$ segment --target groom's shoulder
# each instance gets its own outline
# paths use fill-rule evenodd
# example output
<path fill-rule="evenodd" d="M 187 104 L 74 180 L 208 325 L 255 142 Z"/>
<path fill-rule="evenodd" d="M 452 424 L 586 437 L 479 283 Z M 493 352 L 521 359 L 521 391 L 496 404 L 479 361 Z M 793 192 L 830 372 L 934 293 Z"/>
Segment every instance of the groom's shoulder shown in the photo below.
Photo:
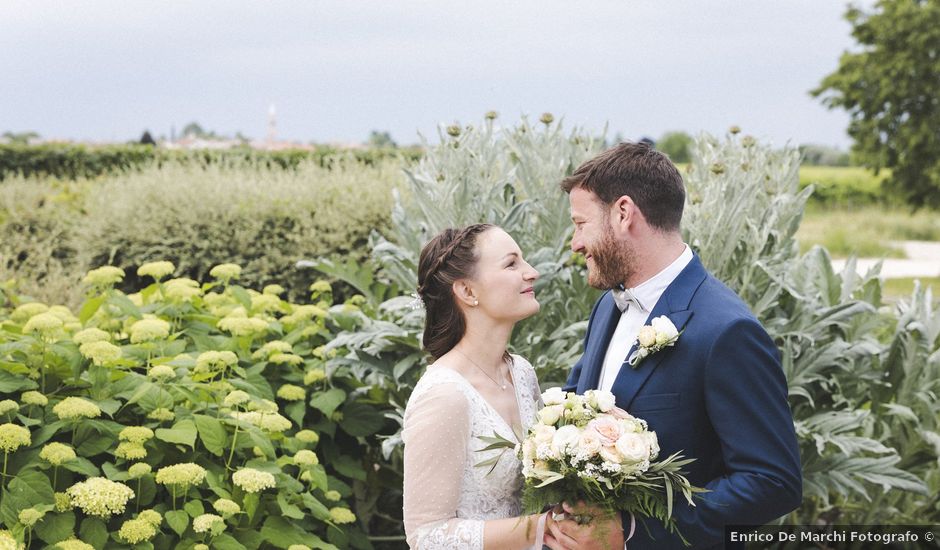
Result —
<path fill-rule="evenodd" d="M 707 314 L 711 324 L 717 325 L 734 323 L 744 320 L 758 321 L 749 307 L 736 292 L 709 273 L 708 274 L 691 301 L 690 308 L 696 311 L 696 315 Z"/>

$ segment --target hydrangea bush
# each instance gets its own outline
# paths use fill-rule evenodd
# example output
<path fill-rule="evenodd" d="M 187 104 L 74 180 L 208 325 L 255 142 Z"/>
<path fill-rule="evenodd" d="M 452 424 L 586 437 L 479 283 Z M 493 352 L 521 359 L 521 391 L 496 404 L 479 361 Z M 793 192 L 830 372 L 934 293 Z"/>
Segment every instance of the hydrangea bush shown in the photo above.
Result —
<path fill-rule="evenodd" d="M 359 509 L 371 510 L 363 487 L 371 469 L 368 438 L 386 425 L 381 409 L 370 396 L 368 384 L 347 368 L 328 366 L 325 345 L 341 327 L 352 328 L 359 308 L 353 304 L 333 305 L 329 284 L 314 284 L 309 305 L 284 301 L 276 284 L 258 292 L 236 285 L 242 269 L 233 263 L 215 266 L 209 283 L 169 278 L 175 270 L 169 261 L 141 265 L 137 275 L 152 282 L 129 296 L 117 289 L 126 273 L 110 265 L 90 271 L 83 280 L 89 292 L 79 311 L 19 299 L 7 290 L 0 297 L 0 451 L 3 455 L 0 488 L 0 523 L 7 528 L 0 543 L 81 548 L 372 548 Z"/>

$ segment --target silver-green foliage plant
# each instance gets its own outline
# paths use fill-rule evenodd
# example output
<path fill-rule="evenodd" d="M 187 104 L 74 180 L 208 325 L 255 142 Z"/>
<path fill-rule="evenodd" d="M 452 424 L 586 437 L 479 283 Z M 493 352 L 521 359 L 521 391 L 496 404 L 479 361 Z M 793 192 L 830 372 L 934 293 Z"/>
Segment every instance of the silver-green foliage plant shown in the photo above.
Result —
<path fill-rule="evenodd" d="M 311 548 L 372 548 L 366 536 L 374 509 L 363 497 L 379 484 L 365 439 L 383 428 L 382 406 L 363 396 L 363 382 L 346 368 L 326 367 L 329 354 L 324 345 L 337 331 L 353 329 L 359 309 L 354 302 L 333 306 L 330 286 L 322 281 L 313 285 L 310 305 L 282 300 L 283 287 L 272 285 L 259 292 L 238 285 L 242 269 L 233 263 L 215 266 L 207 283 L 171 277 L 176 265 L 161 261 L 144 265 L 137 275 L 151 283 L 129 296 L 116 288 L 126 274 L 112 265 L 93 270 L 85 277 L 86 299 L 78 310 L 19 299 L 5 287 L 0 297 L 0 522 L 20 543 L 52 545 L 75 537 L 96 548 L 191 548 L 196 545 L 235 550 L 304 545 Z"/>
<path fill-rule="evenodd" d="M 515 351 L 529 358 L 545 380 L 558 382 L 563 369 L 571 363 L 578 351 L 584 318 L 574 318 L 571 312 L 587 312 L 597 295 L 586 284 L 582 267 L 572 256 L 569 246 L 572 227 L 568 213 L 567 197 L 559 188 L 559 182 L 585 160 L 600 150 L 603 141 L 577 128 L 569 131 L 546 114 L 536 126 L 523 119 L 517 126 L 500 128 L 488 117 L 480 126 L 453 126 L 440 130 L 439 145 L 426 144 L 426 156 L 407 171 L 405 189 L 396 194 L 388 238 L 378 237 L 372 254 L 387 276 L 401 289 L 414 289 L 417 285 L 417 261 L 421 248 L 442 229 L 477 223 L 493 223 L 505 229 L 518 243 L 527 261 L 540 272 L 534 291 L 542 307 L 539 315 L 523 323 L 513 336 L 512 346 Z M 420 324 L 409 325 L 412 331 L 420 330 Z"/>
<path fill-rule="evenodd" d="M 803 524 L 821 520 L 835 523 L 923 521 L 940 515 L 934 499 L 940 480 L 940 438 L 938 434 L 938 314 L 930 305 L 932 297 L 920 291 L 895 309 L 882 303 L 877 270 L 859 276 L 851 260 L 842 273 L 834 273 L 827 253 L 819 247 L 800 257 L 795 235 L 812 188 L 800 190 L 798 178 L 799 156 L 795 150 L 773 148 L 733 131 L 727 138 L 699 136 L 685 177 L 688 195 L 683 227 L 685 238 L 710 270 L 744 298 L 779 346 L 801 448 L 805 481 L 805 504 L 790 518 Z M 535 131 L 524 122 L 517 128 L 496 132 L 488 123 L 477 129 L 452 129 L 408 175 L 407 185 L 396 202 L 389 240 L 377 239 L 374 254 L 393 285 L 384 284 L 355 266 L 325 262 L 321 267 L 332 274 L 361 281 L 357 286 L 375 298 L 373 314 L 363 316 L 359 330 L 341 334 L 329 345 L 342 350 L 336 364 L 354 363 L 389 392 L 397 421 L 425 359 L 420 351 L 421 312 L 407 307 L 412 298 L 403 296 L 415 283 L 415 260 L 421 245 L 443 227 L 485 221 L 504 224 L 544 275 L 537 294 L 544 311 L 518 328 L 511 344 L 539 367 L 541 380 L 549 385 L 563 379 L 579 352 L 586 318 L 596 295 L 586 286 L 583 270 L 567 251 L 568 206 L 557 183 L 600 145 L 580 131 L 565 135 L 552 125 Z M 394 464 L 400 439 L 392 435 L 382 449 Z"/>
<path fill-rule="evenodd" d="M 733 134 L 722 141 L 705 135 L 698 139 L 686 180 L 690 200 L 684 222 L 685 238 L 701 256 L 707 268 L 744 298 L 779 346 L 802 452 L 805 504 L 793 515 L 796 522 L 871 523 L 923 521 L 940 513 L 927 494 L 936 494 L 938 473 L 937 418 L 940 413 L 937 378 L 939 314 L 931 309 L 929 293 L 915 292 L 910 301 L 894 309 L 882 303 L 877 269 L 860 276 L 852 259 L 840 274 L 834 272 L 827 251 L 817 247 L 800 257 L 794 236 L 811 188 L 798 192 L 799 155 L 793 150 L 776 150 Z"/>

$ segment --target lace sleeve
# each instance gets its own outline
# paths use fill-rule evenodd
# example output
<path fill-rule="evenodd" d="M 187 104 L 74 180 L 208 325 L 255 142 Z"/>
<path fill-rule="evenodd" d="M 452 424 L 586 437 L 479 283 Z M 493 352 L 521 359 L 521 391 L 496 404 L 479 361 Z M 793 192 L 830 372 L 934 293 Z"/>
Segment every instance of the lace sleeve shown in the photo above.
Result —
<path fill-rule="evenodd" d="M 483 550 L 484 521 L 456 518 L 471 426 L 469 403 L 466 397 L 454 383 L 446 382 L 417 390 L 407 406 L 402 437 L 404 442 L 404 523 L 409 546 L 413 549 L 427 550 L 450 549 Z"/>

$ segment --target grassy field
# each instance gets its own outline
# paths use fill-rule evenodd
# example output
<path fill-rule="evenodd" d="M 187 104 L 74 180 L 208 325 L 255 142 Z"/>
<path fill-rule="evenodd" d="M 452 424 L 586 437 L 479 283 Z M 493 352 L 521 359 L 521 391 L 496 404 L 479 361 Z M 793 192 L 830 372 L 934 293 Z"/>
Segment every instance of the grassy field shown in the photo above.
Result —
<path fill-rule="evenodd" d="M 826 247 L 833 256 L 843 258 L 853 254 L 863 257 L 905 258 L 904 251 L 891 245 L 891 241 L 913 240 L 940 241 L 940 216 L 937 212 L 923 211 L 912 213 L 905 209 L 870 206 L 856 208 L 838 207 L 827 207 L 809 204 L 797 235 L 803 252 L 817 244 Z"/>

